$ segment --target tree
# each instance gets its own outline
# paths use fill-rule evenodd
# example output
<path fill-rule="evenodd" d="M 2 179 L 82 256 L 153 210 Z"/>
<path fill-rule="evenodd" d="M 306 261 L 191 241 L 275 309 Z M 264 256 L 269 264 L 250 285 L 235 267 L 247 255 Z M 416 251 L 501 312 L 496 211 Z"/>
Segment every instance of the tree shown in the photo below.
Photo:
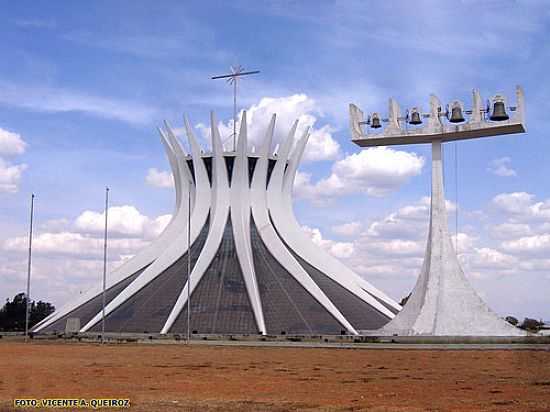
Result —
<path fill-rule="evenodd" d="M 513 316 L 507 316 L 505 319 L 507 322 L 515 326 L 517 326 L 519 322 L 519 320 Z"/>
<path fill-rule="evenodd" d="M 0 331 L 25 331 L 25 326 L 26 310 L 27 300 L 24 293 L 18 293 L 11 302 L 8 297 L 5 304 L 0 310 Z M 30 305 L 29 328 L 30 328 L 55 311 L 55 307 L 51 303 L 40 301 L 36 302 L 32 300 Z"/>
<path fill-rule="evenodd" d="M 536 319 L 526 318 L 525 318 L 521 325 L 519 327 L 522 329 L 530 331 L 536 332 L 545 324 L 541 321 L 537 321 Z"/>
<path fill-rule="evenodd" d="M 402 298 L 399 304 L 402 306 L 406 306 L 405 305 L 408 301 L 412 293 L 413 292 L 409 293 L 406 297 Z"/>

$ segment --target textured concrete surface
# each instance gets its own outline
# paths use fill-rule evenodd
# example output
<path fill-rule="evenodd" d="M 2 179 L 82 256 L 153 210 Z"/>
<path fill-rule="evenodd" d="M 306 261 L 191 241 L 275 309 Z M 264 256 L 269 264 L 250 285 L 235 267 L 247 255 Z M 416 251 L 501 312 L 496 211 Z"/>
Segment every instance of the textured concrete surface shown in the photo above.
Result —
<path fill-rule="evenodd" d="M 432 145 L 432 188 L 430 222 L 427 246 L 422 269 L 414 289 L 402 311 L 389 323 L 381 329 L 381 334 L 395 335 L 476 336 L 523 336 L 525 332 L 498 317 L 481 299 L 467 280 L 459 263 L 449 234 L 443 182 L 442 141 L 434 141 Z"/>

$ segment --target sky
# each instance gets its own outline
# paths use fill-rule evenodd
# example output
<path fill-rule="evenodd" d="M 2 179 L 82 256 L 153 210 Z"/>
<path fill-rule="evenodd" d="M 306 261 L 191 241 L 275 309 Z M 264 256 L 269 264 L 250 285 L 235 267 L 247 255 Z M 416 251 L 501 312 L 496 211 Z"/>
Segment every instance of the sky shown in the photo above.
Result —
<path fill-rule="evenodd" d="M 224 138 L 230 140 L 233 90 L 223 81 L 209 79 L 238 64 L 261 73 L 239 82 L 238 106 L 248 112 L 251 146 L 259 143 L 272 113 L 277 113 L 276 144 L 298 118 L 302 129 L 311 125 L 311 137 L 294 186 L 295 212 L 300 223 L 315 243 L 350 266 L 364 278 L 397 300 L 407 295 L 416 282 L 425 248 L 429 216 L 430 146 L 424 145 L 361 149 L 351 142 L 347 105 L 353 102 L 365 111 L 387 113 L 388 98 L 394 97 L 403 109 L 414 106 L 428 108 L 429 94 L 436 94 L 444 104 L 458 98 L 469 108 L 473 88 L 479 88 L 484 99 L 503 92 L 514 105 L 516 84 L 524 86 L 526 97 L 527 133 L 445 144 L 444 167 L 450 231 L 458 242 L 457 251 L 466 275 L 480 296 L 499 314 L 550 320 L 550 161 L 550 125 L 546 125 L 550 92 L 550 3 L 546 1 L 316 1 L 86 1 L 2 1 L 0 20 L 0 219 L 0 300 L 25 290 L 30 195 L 36 193 L 31 297 L 60 305 L 102 280 L 102 219 L 105 185 L 111 189 L 109 268 L 115 268 L 160 234 L 174 209 L 175 196 L 168 164 L 156 130 L 165 119 L 175 128 L 185 145 L 183 114 L 187 115 L 207 149 L 210 110 L 216 111 Z"/>

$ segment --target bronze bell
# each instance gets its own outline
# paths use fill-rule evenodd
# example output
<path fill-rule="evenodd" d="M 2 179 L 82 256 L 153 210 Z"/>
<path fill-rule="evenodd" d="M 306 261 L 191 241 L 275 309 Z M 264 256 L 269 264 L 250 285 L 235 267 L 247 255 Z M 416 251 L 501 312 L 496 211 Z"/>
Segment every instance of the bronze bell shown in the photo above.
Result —
<path fill-rule="evenodd" d="M 490 120 L 495 121 L 501 121 L 508 120 L 509 118 L 508 114 L 506 112 L 505 105 L 503 101 L 497 101 L 499 100 L 495 101 L 493 106 L 493 110 L 490 117 Z"/>
<path fill-rule="evenodd" d="M 451 116 L 448 120 L 452 123 L 457 123 L 464 122 L 465 120 L 462 112 L 462 108 L 460 104 L 456 103 L 452 105 L 451 112 Z"/>
<path fill-rule="evenodd" d="M 422 122 L 418 109 L 414 108 L 411 110 L 410 121 L 409 119 L 409 124 L 416 125 L 423 123 Z"/>
<path fill-rule="evenodd" d="M 379 113 L 373 113 L 371 117 L 371 128 L 379 128 L 381 127 L 380 118 L 378 114 Z"/>

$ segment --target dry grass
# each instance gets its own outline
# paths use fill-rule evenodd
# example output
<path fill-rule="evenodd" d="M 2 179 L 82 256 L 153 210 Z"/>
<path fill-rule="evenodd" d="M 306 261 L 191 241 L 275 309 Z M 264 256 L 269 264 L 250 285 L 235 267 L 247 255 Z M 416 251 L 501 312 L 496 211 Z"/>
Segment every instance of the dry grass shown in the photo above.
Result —
<path fill-rule="evenodd" d="M 550 411 L 550 352 L 536 351 L 496 351 L 354 350 L 254 347 L 233 347 L 162 345 L 106 345 L 50 343 L 33 343 L 29 344 L 0 342 L 0 412 L 12 411 L 13 398 L 130 398 L 133 411 L 307 411 L 350 411 L 401 412 L 440 411 Z"/>

